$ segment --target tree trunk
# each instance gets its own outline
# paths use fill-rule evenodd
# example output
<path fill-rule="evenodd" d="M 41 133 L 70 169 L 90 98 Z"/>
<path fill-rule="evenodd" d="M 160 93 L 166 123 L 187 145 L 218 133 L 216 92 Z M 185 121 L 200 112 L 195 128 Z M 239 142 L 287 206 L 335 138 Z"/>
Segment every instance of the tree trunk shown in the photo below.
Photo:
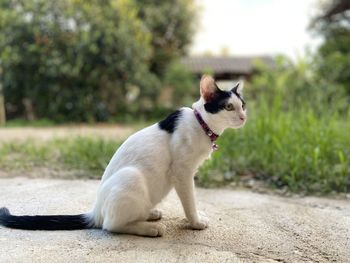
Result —
<path fill-rule="evenodd" d="M 24 98 L 23 100 L 23 104 L 25 108 L 25 116 L 28 121 L 32 121 L 36 120 L 36 117 L 32 101 L 30 98 Z"/>
<path fill-rule="evenodd" d="M 4 125 L 6 123 L 6 119 L 5 108 L 4 96 L 0 93 L 0 125 Z"/>
<path fill-rule="evenodd" d="M 0 66 L 0 125 L 4 125 L 6 122 L 5 105 L 5 101 L 3 93 L 2 78 L 2 69 Z"/>

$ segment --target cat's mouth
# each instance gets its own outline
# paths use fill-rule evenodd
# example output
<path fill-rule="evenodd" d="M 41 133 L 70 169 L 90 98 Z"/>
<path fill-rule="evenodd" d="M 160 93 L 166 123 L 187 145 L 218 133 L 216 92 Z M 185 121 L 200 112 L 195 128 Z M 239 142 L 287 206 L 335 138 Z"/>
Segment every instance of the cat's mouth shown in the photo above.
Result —
<path fill-rule="evenodd" d="M 234 122 L 237 123 L 245 123 L 246 122 L 246 118 L 238 118 L 240 119 L 234 118 Z"/>
<path fill-rule="evenodd" d="M 237 127 L 241 127 L 245 124 L 246 120 L 246 118 L 242 119 L 237 119 L 239 120 L 235 119 L 234 122 Z"/>

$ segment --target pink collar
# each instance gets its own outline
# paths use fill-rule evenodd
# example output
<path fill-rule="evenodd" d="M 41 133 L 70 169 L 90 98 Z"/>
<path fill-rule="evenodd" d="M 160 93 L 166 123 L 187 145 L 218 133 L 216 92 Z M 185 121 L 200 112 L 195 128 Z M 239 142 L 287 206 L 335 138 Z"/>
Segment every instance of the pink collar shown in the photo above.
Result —
<path fill-rule="evenodd" d="M 219 150 L 218 149 L 218 145 L 214 142 L 218 139 L 219 135 L 218 135 L 211 130 L 207 124 L 203 119 L 199 112 L 195 109 L 194 110 L 194 114 L 197 120 L 206 134 L 210 139 L 210 140 L 212 143 L 212 147 L 213 151 Z"/>

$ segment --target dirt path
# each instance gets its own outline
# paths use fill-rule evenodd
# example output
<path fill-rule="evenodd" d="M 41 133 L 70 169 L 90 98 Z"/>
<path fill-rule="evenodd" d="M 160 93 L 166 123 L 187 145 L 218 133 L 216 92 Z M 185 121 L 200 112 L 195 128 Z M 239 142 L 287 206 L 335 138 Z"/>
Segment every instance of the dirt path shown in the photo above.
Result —
<path fill-rule="evenodd" d="M 132 128 L 127 126 L 115 125 L 96 125 L 92 126 L 84 125 L 74 125 L 70 126 L 43 127 L 38 128 L 32 127 L 18 127 L 0 128 L 0 142 L 7 141 L 33 139 L 48 140 L 54 138 L 58 138 L 76 136 L 98 136 L 106 138 L 124 138 L 131 134 L 135 130 Z"/>
<path fill-rule="evenodd" d="M 161 205 L 164 216 L 162 222 L 168 227 L 165 236 L 161 238 L 146 238 L 124 235 L 114 235 L 98 230 L 66 231 L 48 232 L 15 230 L 0 228 L 0 262 L 168 262 L 329 262 L 350 262 L 350 200 L 339 200 L 309 197 L 305 198 L 287 198 L 241 191 L 197 189 L 198 205 L 210 218 L 210 227 L 203 231 L 186 230 L 181 205 L 173 191 Z M 13 178 L 15 179 L 0 179 L 0 207 L 6 205 L 14 214 L 69 214 L 87 211 L 93 203 L 98 181 L 76 181 Z"/>

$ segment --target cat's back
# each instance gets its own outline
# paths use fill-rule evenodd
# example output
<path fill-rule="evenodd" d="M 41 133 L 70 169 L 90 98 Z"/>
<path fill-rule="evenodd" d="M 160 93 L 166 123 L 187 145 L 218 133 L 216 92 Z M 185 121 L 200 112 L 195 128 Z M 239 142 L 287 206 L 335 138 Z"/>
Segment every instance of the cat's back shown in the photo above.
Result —
<path fill-rule="evenodd" d="M 104 179 L 123 167 L 128 166 L 139 168 L 144 171 L 146 170 L 150 173 L 165 169 L 169 164 L 170 160 L 169 145 L 170 134 L 159 127 L 161 126 L 158 122 L 131 135 L 117 150 L 107 167 L 103 176 Z"/>
<path fill-rule="evenodd" d="M 184 107 L 175 111 L 162 120 L 135 133 L 128 138 L 121 146 L 116 153 L 117 155 L 121 154 L 125 154 L 130 152 L 134 156 L 142 155 L 144 159 L 144 157 L 157 153 L 168 151 L 170 141 L 174 134 L 183 133 L 183 128 L 185 127 L 189 128 L 189 115 L 191 115 L 192 109 Z"/>
<path fill-rule="evenodd" d="M 177 153 L 182 154 L 182 150 L 178 149 L 184 146 L 182 140 L 186 144 L 192 144 L 193 136 L 197 131 L 193 129 L 193 112 L 191 108 L 184 107 L 175 111 L 162 120 L 137 132 L 132 135 L 121 145 L 112 158 L 105 171 L 102 179 L 105 179 L 118 170 L 127 166 L 132 166 L 138 168 L 148 174 L 165 174 L 169 168 L 173 158 L 177 158 Z"/>

